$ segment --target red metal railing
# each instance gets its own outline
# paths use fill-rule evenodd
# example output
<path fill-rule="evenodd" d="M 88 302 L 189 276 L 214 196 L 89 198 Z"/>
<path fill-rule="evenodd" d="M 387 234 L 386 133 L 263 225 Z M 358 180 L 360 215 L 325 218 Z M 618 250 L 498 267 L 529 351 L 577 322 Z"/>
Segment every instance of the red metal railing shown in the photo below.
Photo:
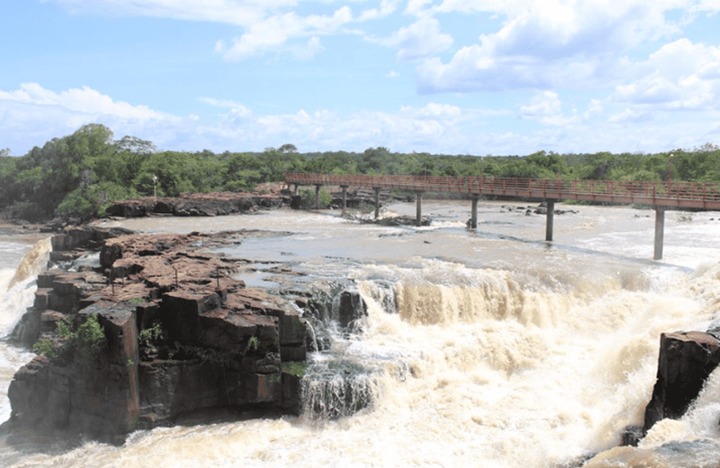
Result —
<path fill-rule="evenodd" d="M 299 185 L 325 185 L 405 190 L 421 192 L 462 193 L 470 195 L 490 195 L 507 197 L 589 201 L 624 204 L 643 204 L 666 207 L 677 207 L 708 210 L 720 210 L 720 183 L 666 182 L 637 181 L 633 182 L 602 180 L 566 180 L 514 178 L 425 176 L 408 176 L 340 175 L 297 173 L 292 173 L 285 176 L 285 183 Z"/>

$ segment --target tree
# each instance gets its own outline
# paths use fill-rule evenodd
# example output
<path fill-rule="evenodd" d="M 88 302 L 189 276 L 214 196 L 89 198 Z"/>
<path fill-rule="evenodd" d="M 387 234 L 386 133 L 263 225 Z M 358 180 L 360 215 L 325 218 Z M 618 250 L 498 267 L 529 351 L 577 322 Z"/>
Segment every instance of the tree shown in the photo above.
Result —
<path fill-rule="evenodd" d="M 294 144 L 286 143 L 279 147 L 277 151 L 281 153 L 296 153 L 298 152 L 297 148 Z"/>
<path fill-rule="evenodd" d="M 115 146 L 118 151 L 125 151 L 141 155 L 148 155 L 156 152 L 157 150 L 156 146 L 150 141 L 141 139 L 133 136 L 123 136 L 122 138 L 114 143 Z"/>
<path fill-rule="evenodd" d="M 390 153 L 388 149 L 384 147 L 378 147 L 376 148 L 369 148 L 364 151 L 359 162 L 358 167 L 360 173 L 367 174 L 379 174 L 384 173 L 383 169 L 387 163 L 390 157 Z"/>

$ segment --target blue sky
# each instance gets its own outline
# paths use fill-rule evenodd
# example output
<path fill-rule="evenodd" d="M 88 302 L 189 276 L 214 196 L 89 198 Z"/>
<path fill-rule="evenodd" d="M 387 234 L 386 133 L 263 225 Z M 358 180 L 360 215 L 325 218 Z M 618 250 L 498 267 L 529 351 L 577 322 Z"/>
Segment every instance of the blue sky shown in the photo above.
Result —
<path fill-rule="evenodd" d="M 111 128 L 118 139 L 127 134 L 152 141 L 161 150 L 259 151 L 291 142 L 301 151 L 358 151 L 382 145 L 393 151 L 485 155 L 523 155 L 542 150 L 561 152 L 653 152 L 695 148 L 706 143 L 720 144 L 720 0 L 221 0 L 3 0 L 0 18 L 0 146 L 19 156 L 55 137 L 67 136 L 86 123 L 101 123 Z"/>

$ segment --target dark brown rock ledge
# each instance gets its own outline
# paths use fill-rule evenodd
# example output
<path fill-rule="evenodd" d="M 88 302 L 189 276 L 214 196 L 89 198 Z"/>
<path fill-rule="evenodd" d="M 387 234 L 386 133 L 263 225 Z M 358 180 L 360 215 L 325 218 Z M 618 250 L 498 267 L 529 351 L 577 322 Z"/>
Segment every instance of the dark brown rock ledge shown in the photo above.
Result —
<path fill-rule="evenodd" d="M 708 332 L 691 331 L 685 332 L 664 333 L 661 335 L 657 379 L 653 392 L 652 398 L 645 411 L 644 432 L 648 430 L 658 421 L 665 418 L 678 419 L 686 412 L 690 405 L 697 397 L 710 373 L 720 364 L 720 340 Z"/>
<path fill-rule="evenodd" d="M 188 194 L 177 197 L 147 197 L 136 199 L 117 201 L 106 209 L 106 214 L 110 216 L 129 217 L 141 217 L 153 215 L 192 216 L 214 216 L 253 212 L 262 209 L 278 208 L 284 204 L 284 198 L 280 193 L 273 193 L 217 192 L 213 193 Z"/>
<path fill-rule="evenodd" d="M 204 248 L 221 241 L 222 235 L 166 235 L 89 233 L 77 228 L 52 243 L 56 249 L 71 248 L 75 251 L 94 242 L 100 245 L 100 266 L 79 271 L 51 270 L 39 277 L 35 302 L 14 332 L 15 339 L 35 348 L 40 355 L 17 372 L 8 391 L 12 407 L 11 427 L 81 434 L 102 440 L 121 441 L 133 430 L 175 423 L 180 418 L 204 412 L 223 413 L 258 411 L 267 414 L 300 412 L 299 388 L 305 357 L 305 321 L 290 301 L 258 289 L 246 288 L 242 281 L 231 278 L 235 263 L 208 253 Z"/>

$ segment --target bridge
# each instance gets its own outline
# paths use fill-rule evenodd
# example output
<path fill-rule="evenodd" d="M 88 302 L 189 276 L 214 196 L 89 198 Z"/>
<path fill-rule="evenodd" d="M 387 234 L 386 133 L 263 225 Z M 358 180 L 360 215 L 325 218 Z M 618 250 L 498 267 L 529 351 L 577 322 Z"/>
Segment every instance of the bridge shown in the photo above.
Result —
<path fill-rule="evenodd" d="M 416 193 L 416 206 L 417 224 L 421 223 L 422 211 L 422 197 L 425 192 L 463 194 L 472 200 L 470 227 L 477 228 L 477 205 L 480 196 L 489 196 L 507 199 L 519 199 L 529 201 L 541 201 L 547 203 L 546 241 L 553 241 L 554 203 L 561 200 L 585 201 L 594 203 L 627 205 L 634 204 L 652 206 L 656 211 L 655 230 L 654 259 L 659 260 L 663 254 L 665 209 L 682 209 L 700 211 L 720 210 L 720 183 L 702 183 L 680 182 L 584 180 L 564 180 L 517 178 L 424 176 L 331 175 L 327 174 L 291 173 L 285 175 L 285 184 L 294 185 L 296 191 L 299 186 L 315 185 L 315 208 L 319 208 L 319 189 L 324 185 L 341 187 L 343 196 L 343 214 L 347 205 L 347 187 L 373 188 L 375 195 L 375 217 L 379 217 L 379 194 L 382 189 L 410 191 Z"/>

